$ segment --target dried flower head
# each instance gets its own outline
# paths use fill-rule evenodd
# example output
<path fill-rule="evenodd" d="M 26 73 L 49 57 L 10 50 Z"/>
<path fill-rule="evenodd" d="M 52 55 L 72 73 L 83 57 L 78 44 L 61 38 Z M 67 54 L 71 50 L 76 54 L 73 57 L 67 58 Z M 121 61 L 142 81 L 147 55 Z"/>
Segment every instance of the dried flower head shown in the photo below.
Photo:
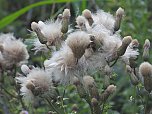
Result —
<path fill-rule="evenodd" d="M 54 96 L 55 92 L 55 88 L 53 86 L 52 80 L 48 73 L 46 71 L 39 69 L 35 68 L 37 69 L 30 70 L 32 71 L 28 74 L 27 73 L 27 77 L 18 77 L 16 78 L 17 82 L 19 82 L 21 85 L 22 86 L 20 92 L 21 90 L 21 95 L 23 95 L 24 100 L 28 102 L 28 103 L 32 102 L 34 97 L 39 96 L 43 97 L 50 96 L 50 97 Z"/>
<path fill-rule="evenodd" d="M 139 70 L 140 74 L 144 77 L 146 77 L 149 76 L 147 77 L 151 76 L 152 78 L 152 65 L 151 64 L 147 62 L 144 62 L 140 65 Z"/>
<path fill-rule="evenodd" d="M 139 73 L 140 73 L 142 77 L 144 82 L 144 86 L 146 90 L 150 93 L 152 90 L 152 85 L 151 87 L 152 81 L 152 65 L 151 64 L 147 62 L 143 62 L 140 66 L 139 69 Z"/>
<path fill-rule="evenodd" d="M 51 60 L 46 60 L 44 63 L 44 65 L 46 69 L 47 70 L 51 72 L 53 73 L 51 74 L 55 77 L 53 78 L 55 82 L 65 83 L 69 83 L 70 79 L 71 81 L 72 75 L 70 74 L 70 70 L 75 68 L 76 64 L 76 58 L 75 58 L 73 53 L 71 49 L 68 46 L 64 45 L 59 51 L 55 52 L 51 58 L 49 59 Z"/>
<path fill-rule="evenodd" d="M 71 33 L 68 37 L 66 41 L 66 43 L 71 49 L 74 55 L 77 59 L 80 59 L 83 55 L 85 52 L 85 51 L 88 47 L 90 43 L 90 38 L 88 34 L 84 32 L 80 31 L 76 31 L 78 32 Z"/>
<path fill-rule="evenodd" d="M 51 21 L 47 21 L 45 22 L 39 21 L 38 23 L 32 22 L 31 27 L 33 30 L 34 31 L 35 31 L 39 40 L 42 44 L 47 44 L 49 46 L 56 46 L 60 45 L 62 40 L 61 37 L 62 36 L 61 29 L 61 22 L 56 21 L 56 22 Z M 37 46 L 34 47 L 41 47 L 36 45 L 38 43 L 33 43 Z M 37 42 L 37 41 L 38 40 L 34 41 Z"/>
<path fill-rule="evenodd" d="M 9 33 L 5 34 L 4 33 L 0 33 L 0 44 L 4 44 L 2 43 L 9 41 L 17 39 L 15 38 L 13 33 Z"/>
<path fill-rule="evenodd" d="M 109 13 L 105 12 L 102 10 L 98 10 L 96 14 L 93 15 L 94 25 L 99 26 L 100 24 L 100 31 L 102 28 L 102 31 L 106 31 L 108 33 L 113 34 L 113 30 L 115 21 L 114 16 Z"/>
<path fill-rule="evenodd" d="M 25 46 L 21 40 L 14 39 L 16 38 L 12 35 L 14 34 L 7 34 L 4 36 L 11 37 L 6 39 L 5 39 L 2 44 L 1 47 L 1 61 L 0 65 L 1 63 L 3 67 L 10 68 L 14 65 L 18 65 L 20 63 L 26 61 L 29 57 L 26 47 L 26 44 Z M 13 39 L 11 38 L 14 37 Z"/>
<path fill-rule="evenodd" d="M 7 60 L 8 60 L 12 62 L 12 61 L 17 62 L 23 61 L 27 59 L 28 59 L 29 56 L 27 50 L 26 51 L 26 46 L 19 40 L 15 40 L 17 41 L 8 42 L 4 43 L 4 52 L 3 50 L 2 54 L 6 61 Z"/>

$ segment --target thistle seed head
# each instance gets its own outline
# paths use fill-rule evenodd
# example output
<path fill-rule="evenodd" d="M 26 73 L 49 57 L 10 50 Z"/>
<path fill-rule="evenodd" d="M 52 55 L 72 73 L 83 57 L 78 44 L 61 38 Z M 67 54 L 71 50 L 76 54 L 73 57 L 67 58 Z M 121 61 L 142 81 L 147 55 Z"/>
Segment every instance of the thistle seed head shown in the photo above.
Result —
<path fill-rule="evenodd" d="M 147 77 L 152 76 L 152 65 L 151 64 L 147 62 L 144 62 L 140 65 L 139 70 L 140 74 L 144 77 Z"/>
<path fill-rule="evenodd" d="M 71 49 L 75 57 L 75 58 L 80 59 L 83 55 L 85 52 L 85 51 L 88 47 L 90 43 L 90 38 L 88 34 L 84 32 L 80 31 L 76 31 L 78 32 L 71 33 L 68 37 L 66 41 L 66 43 Z"/>

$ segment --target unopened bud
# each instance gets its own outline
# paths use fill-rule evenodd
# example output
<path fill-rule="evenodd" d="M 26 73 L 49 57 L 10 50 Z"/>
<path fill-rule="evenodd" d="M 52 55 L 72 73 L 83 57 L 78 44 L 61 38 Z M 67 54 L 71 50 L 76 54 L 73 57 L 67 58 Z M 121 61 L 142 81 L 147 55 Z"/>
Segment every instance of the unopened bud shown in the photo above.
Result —
<path fill-rule="evenodd" d="M 28 114 L 28 112 L 26 111 L 21 111 L 20 114 Z"/>
<path fill-rule="evenodd" d="M 148 39 L 146 39 L 143 47 L 144 49 L 143 53 L 143 57 L 144 61 L 147 61 L 149 58 L 149 54 L 150 42 Z"/>
<path fill-rule="evenodd" d="M 79 16 L 76 18 L 76 22 L 78 26 L 82 31 L 86 31 L 85 18 L 83 16 Z"/>
<path fill-rule="evenodd" d="M 70 18 L 71 14 L 69 9 L 64 9 L 63 14 L 63 18 Z"/>
<path fill-rule="evenodd" d="M 107 89 L 105 90 L 111 94 L 116 91 L 116 86 L 113 85 L 109 85 Z"/>
<path fill-rule="evenodd" d="M 98 102 L 96 98 L 92 98 L 91 101 L 91 103 L 93 106 L 97 106 L 98 104 Z"/>
<path fill-rule="evenodd" d="M 76 77 L 74 77 L 73 80 L 73 84 L 76 86 L 81 84 L 78 78 Z"/>
<path fill-rule="evenodd" d="M 124 37 L 122 41 L 122 45 L 118 48 L 117 52 L 118 56 L 120 56 L 124 55 L 125 52 L 128 46 L 131 42 L 132 41 L 132 37 L 131 36 L 127 36 L 125 37 Z"/>
<path fill-rule="evenodd" d="M 133 69 L 128 65 L 126 65 L 126 69 L 129 74 L 130 80 L 133 85 L 137 85 L 139 82 L 138 78 L 137 77 L 134 73 Z"/>
<path fill-rule="evenodd" d="M 70 11 L 69 9 L 64 9 L 63 15 L 62 18 L 62 25 L 61 32 L 63 33 L 67 33 L 68 31 L 68 27 L 70 16 L 71 16 Z"/>
<path fill-rule="evenodd" d="M 124 8 L 123 10 L 120 6 L 116 12 L 116 17 L 121 17 L 122 19 L 122 15 L 123 16 L 125 12 L 124 13 Z"/>
<path fill-rule="evenodd" d="M 144 82 L 144 86 L 147 91 L 150 92 L 152 91 L 152 85 L 151 87 L 152 81 L 152 65 L 151 64 L 147 62 L 144 62 L 140 65 L 139 70 L 140 74 L 143 76 Z"/>
<path fill-rule="evenodd" d="M 84 78 L 83 76 L 84 84 L 88 90 L 92 98 L 95 98 L 99 100 L 99 93 L 94 80 L 93 77 L 89 76 L 84 76 Z"/>
<path fill-rule="evenodd" d="M 32 30 L 36 33 L 39 40 L 42 44 L 46 44 L 47 43 L 47 39 L 43 34 L 40 29 L 38 25 L 38 23 L 34 22 L 32 22 L 31 25 Z"/>
<path fill-rule="evenodd" d="M 122 9 L 121 7 L 116 11 L 116 15 L 114 27 L 114 31 L 118 31 L 120 27 L 122 18 L 124 14 L 124 9 Z"/>
<path fill-rule="evenodd" d="M 73 53 L 75 58 L 79 59 L 84 55 L 85 51 L 88 47 L 90 43 L 90 38 L 88 34 L 83 31 L 76 31 L 78 32 L 74 32 L 69 35 L 68 34 L 68 38 L 66 40 L 67 45 L 70 47 Z"/>
<path fill-rule="evenodd" d="M 26 75 L 31 71 L 27 65 L 22 65 L 21 67 L 21 71 Z"/>
<path fill-rule="evenodd" d="M 92 26 L 92 25 L 94 22 L 92 16 L 91 11 L 87 9 L 85 9 L 82 13 L 84 17 L 88 20 L 90 26 Z"/>
<path fill-rule="evenodd" d="M 134 49 L 139 47 L 139 43 L 137 39 L 133 39 L 131 43 L 132 45 L 133 50 Z"/>
<path fill-rule="evenodd" d="M 87 92 L 85 91 L 84 87 L 77 77 L 74 77 L 73 82 L 74 85 L 76 86 L 77 90 L 78 93 L 81 98 L 85 98 L 87 96 Z"/>
<path fill-rule="evenodd" d="M 84 76 L 83 78 L 85 86 L 88 87 L 92 87 L 95 83 L 93 77 L 89 76 Z"/>
<path fill-rule="evenodd" d="M 112 85 L 109 85 L 107 88 L 100 96 L 101 103 L 105 102 L 111 94 L 115 92 L 116 90 L 116 86 Z"/>
<path fill-rule="evenodd" d="M 99 102 L 96 98 L 92 98 L 91 101 L 91 106 L 92 104 L 94 114 L 101 114 L 102 110 L 101 112 L 101 106 L 100 108 Z"/>
<path fill-rule="evenodd" d="M 72 111 L 74 112 L 78 112 L 78 105 L 77 104 L 73 104 L 72 107 Z"/>

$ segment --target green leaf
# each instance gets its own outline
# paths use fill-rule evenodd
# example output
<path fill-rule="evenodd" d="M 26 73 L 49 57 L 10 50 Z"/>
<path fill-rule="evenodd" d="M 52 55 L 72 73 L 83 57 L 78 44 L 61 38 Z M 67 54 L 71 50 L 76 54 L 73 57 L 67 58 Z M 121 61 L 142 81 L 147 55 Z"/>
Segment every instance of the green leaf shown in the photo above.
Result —
<path fill-rule="evenodd" d="M 71 2 L 75 2 L 80 0 L 46 0 L 44 1 L 38 2 L 27 6 L 9 15 L 0 20 L 0 29 L 4 28 L 5 27 L 12 22 L 17 19 L 17 18 L 25 13 L 31 9 L 35 7 L 36 7 L 47 4 L 60 3 Z"/>
<path fill-rule="evenodd" d="M 87 0 L 82 0 L 82 7 L 81 5 L 82 10 L 82 12 L 85 8 L 86 10 Z"/>

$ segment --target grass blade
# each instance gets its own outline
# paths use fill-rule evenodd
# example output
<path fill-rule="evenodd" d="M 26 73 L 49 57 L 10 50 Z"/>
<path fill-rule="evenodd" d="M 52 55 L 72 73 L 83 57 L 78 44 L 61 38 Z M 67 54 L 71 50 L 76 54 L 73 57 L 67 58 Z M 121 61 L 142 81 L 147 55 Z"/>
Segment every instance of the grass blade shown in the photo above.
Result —
<path fill-rule="evenodd" d="M 17 18 L 25 13 L 31 9 L 35 7 L 36 7 L 47 4 L 60 3 L 71 2 L 75 2 L 80 0 L 49 0 L 45 1 L 47 0 L 39 2 L 38 2 L 25 7 L 7 16 L 0 20 L 0 29 L 4 28 L 5 27 L 12 22 L 17 19 Z"/>

